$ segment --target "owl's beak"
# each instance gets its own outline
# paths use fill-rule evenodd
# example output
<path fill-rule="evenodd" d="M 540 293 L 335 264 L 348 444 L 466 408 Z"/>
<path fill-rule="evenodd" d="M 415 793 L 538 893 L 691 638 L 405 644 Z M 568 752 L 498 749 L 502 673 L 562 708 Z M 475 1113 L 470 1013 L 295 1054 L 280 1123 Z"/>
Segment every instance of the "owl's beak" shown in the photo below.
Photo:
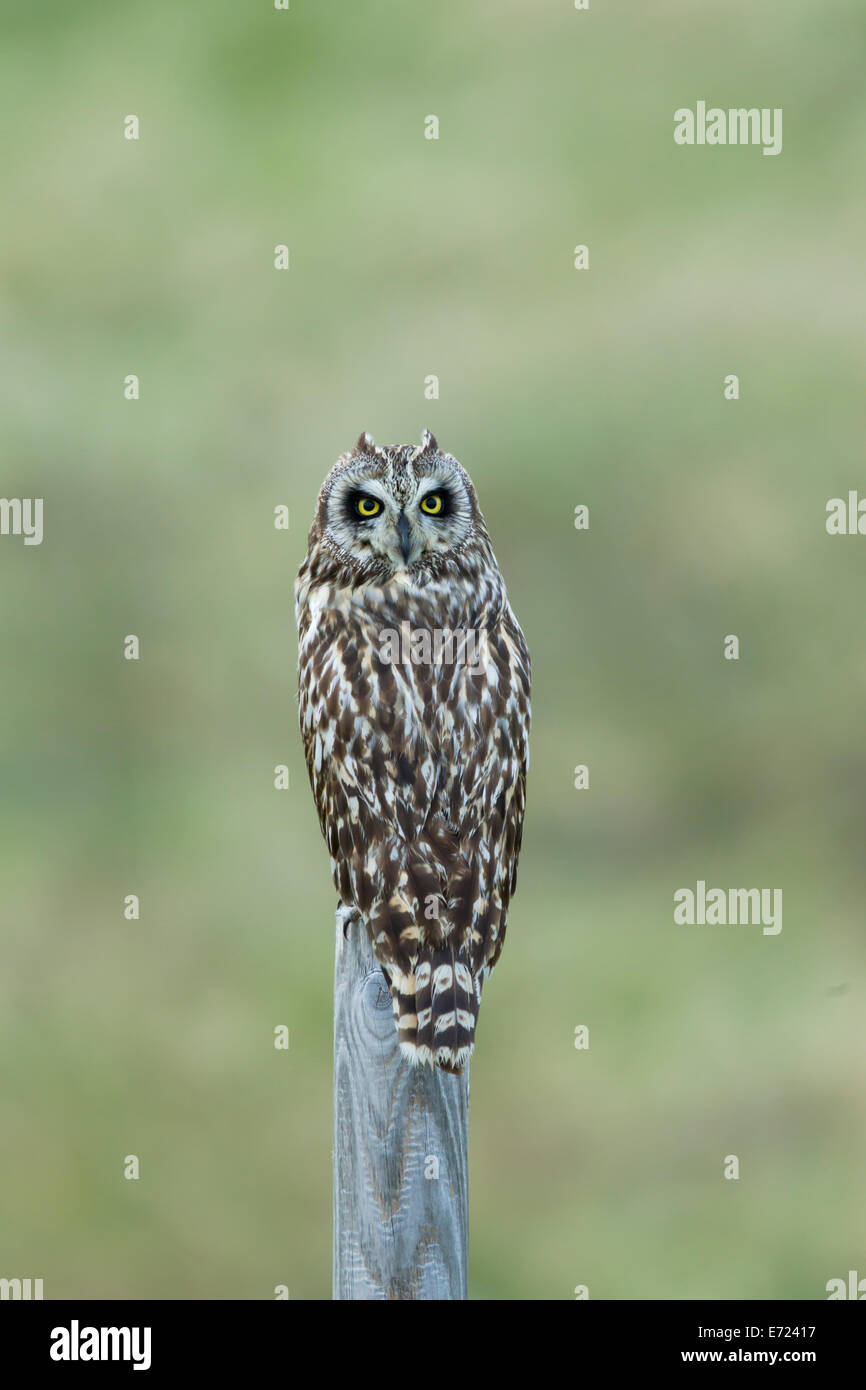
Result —
<path fill-rule="evenodd" d="M 397 531 L 399 536 L 401 553 L 405 562 L 408 564 L 412 548 L 411 529 L 410 524 L 406 518 L 405 513 L 401 512 L 397 522 Z"/>

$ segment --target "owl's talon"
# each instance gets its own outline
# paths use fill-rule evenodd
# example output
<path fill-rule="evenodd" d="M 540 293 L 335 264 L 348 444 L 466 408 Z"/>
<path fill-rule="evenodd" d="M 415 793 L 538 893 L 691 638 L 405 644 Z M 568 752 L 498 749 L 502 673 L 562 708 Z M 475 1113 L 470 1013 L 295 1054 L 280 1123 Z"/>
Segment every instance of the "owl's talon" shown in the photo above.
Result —
<path fill-rule="evenodd" d="M 341 904 L 337 907 L 336 914 L 338 924 L 341 929 L 343 939 L 347 940 L 349 927 L 354 919 L 358 918 L 359 914 L 354 907 Z"/>

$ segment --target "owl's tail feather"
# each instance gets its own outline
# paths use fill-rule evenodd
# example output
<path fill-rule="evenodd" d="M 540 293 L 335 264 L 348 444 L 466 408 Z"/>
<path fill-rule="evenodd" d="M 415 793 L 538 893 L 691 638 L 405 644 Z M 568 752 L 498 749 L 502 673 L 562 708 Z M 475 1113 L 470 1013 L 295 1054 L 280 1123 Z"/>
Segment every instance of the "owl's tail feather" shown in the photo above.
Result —
<path fill-rule="evenodd" d="M 472 1054 L 481 993 L 481 981 L 452 945 L 444 945 L 429 950 L 410 976 L 393 972 L 390 983 L 401 1051 L 412 1064 L 436 1066 L 459 1075 Z"/>

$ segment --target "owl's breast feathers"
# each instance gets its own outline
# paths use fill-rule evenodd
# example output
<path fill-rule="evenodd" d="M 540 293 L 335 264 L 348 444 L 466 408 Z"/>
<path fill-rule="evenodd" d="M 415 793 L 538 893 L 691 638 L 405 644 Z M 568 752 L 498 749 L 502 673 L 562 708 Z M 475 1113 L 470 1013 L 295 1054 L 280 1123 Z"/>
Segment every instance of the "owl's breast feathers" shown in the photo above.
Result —
<path fill-rule="evenodd" d="M 303 566 L 297 584 L 300 720 L 309 774 L 341 901 L 360 910 L 392 990 L 401 1044 L 409 1057 L 459 1070 L 471 1052 L 482 984 L 502 950 L 509 901 L 515 885 L 524 811 L 530 716 L 528 651 L 495 564 L 480 573 L 418 584 L 407 579 L 347 588 L 314 581 Z"/>

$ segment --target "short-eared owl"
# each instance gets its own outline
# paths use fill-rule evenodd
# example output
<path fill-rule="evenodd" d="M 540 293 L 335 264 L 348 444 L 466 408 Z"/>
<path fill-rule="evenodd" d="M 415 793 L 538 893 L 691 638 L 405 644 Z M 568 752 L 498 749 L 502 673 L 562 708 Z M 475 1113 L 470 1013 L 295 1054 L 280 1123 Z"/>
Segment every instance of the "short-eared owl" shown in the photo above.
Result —
<path fill-rule="evenodd" d="M 420 446 L 377 447 L 367 433 L 334 466 L 323 483 L 295 591 L 299 641 L 300 721 L 310 779 L 345 919 L 361 918 L 390 987 L 401 1048 L 409 1060 L 459 1072 L 472 1052 L 482 986 L 501 953 L 521 842 L 528 760 L 530 662 L 525 640 L 511 608 L 472 483 L 461 465 L 425 431 Z"/>

